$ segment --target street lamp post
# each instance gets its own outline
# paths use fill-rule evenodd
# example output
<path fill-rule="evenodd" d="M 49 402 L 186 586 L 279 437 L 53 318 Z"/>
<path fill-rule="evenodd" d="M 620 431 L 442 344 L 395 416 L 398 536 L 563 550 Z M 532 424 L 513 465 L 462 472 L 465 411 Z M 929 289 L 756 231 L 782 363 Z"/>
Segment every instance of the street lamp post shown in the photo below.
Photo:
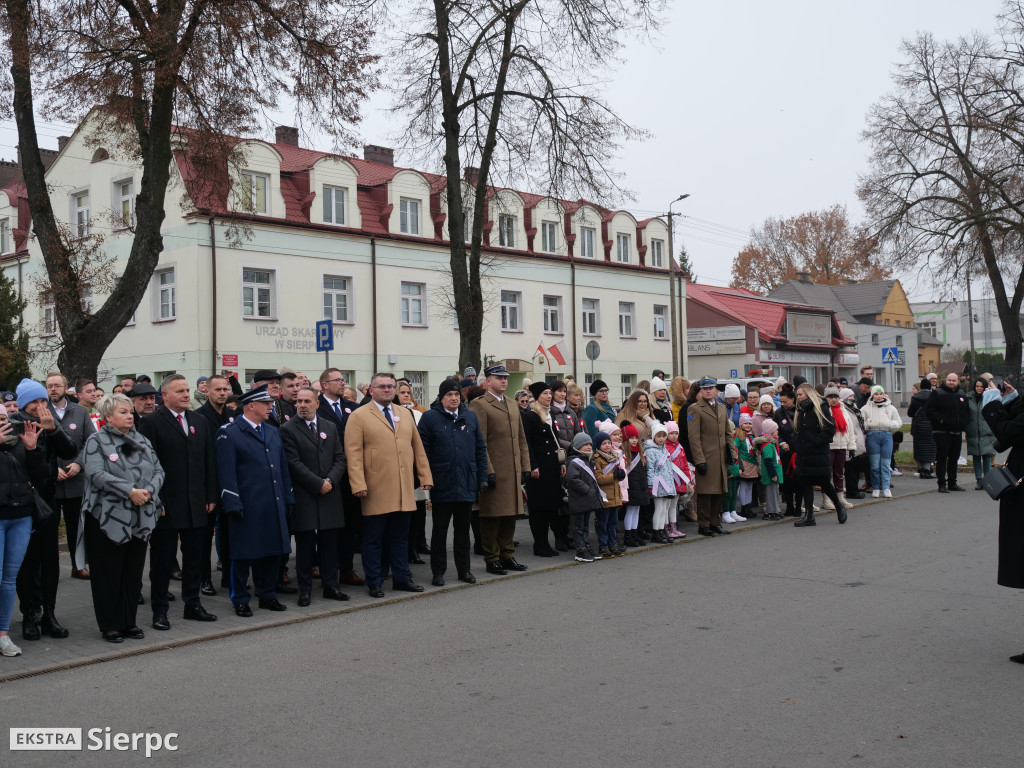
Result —
<path fill-rule="evenodd" d="M 674 227 L 672 207 L 675 203 L 690 197 L 689 192 L 679 196 L 669 204 L 667 216 L 668 220 L 668 247 L 669 253 L 668 266 L 670 307 L 670 325 L 672 356 L 672 376 L 683 375 L 680 366 L 680 348 L 678 340 L 679 326 L 677 318 L 676 277 L 675 257 L 673 239 L 673 233 Z M 682 294 L 678 299 L 682 303 Z"/>

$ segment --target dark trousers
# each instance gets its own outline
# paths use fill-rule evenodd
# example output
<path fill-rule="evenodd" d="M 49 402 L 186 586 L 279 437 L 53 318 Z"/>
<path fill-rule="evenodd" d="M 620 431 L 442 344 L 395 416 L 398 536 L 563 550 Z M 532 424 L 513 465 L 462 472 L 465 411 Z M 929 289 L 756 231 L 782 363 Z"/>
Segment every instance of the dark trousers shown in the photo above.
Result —
<path fill-rule="evenodd" d="M 410 513 L 400 511 L 378 515 L 369 515 L 363 517 L 362 558 L 367 586 L 379 586 L 383 579 L 383 569 L 382 556 L 386 539 L 392 574 L 393 583 L 402 583 L 411 581 L 411 573 L 408 563 L 408 540 Z"/>
<path fill-rule="evenodd" d="M 319 565 L 322 587 L 337 589 L 339 584 L 339 549 L 344 528 L 333 528 L 323 530 L 294 532 L 296 550 L 296 574 L 300 593 L 311 593 L 313 584 L 312 571 L 315 556 L 319 558 Z"/>
<path fill-rule="evenodd" d="M 531 507 L 529 513 L 529 524 L 534 541 L 534 548 L 535 552 L 551 549 L 548 537 L 548 532 L 552 525 L 552 519 L 558 515 L 555 510 L 538 509 Z"/>
<path fill-rule="evenodd" d="M 220 558 L 222 565 L 221 587 L 230 589 L 232 585 L 230 570 L 231 555 L 229 526 L 229 517 L 221 510 L 219 514 L 219 522 L 218 526 L 220 539 Z"/>
<path fill-rule="evenodd" d="M 595 520 L 595 530 L 600 548 L 614 548 L 617 544 L 617 539 L 618 507 L 605 507 L 594 512 Z"/>
<path fill-rule="evenodd" d="M 427 543 L 425 526 L 426 524 L 426 500 L 420 500 L 416 502 L 416 511 L 410 513 L 410 527 L 408 537 L 408 556 L 411 561 L 419 551 L 424 550 Z"/>
<path fill-rule="evenodd" d="M 830 449 L 830 463 L 832 475 L 832 482 L 833 486 L 837 491 L 845 486 L 845 469 L 848 453 L 846 450 L 840 450 Z"/>
<path fill-rule="evenodd" d="M 654 506 L 653 501 L 650 503 L 640 507 L 639 524 L 639 529 L 643 532 L 648 533 L 653 531 L 653 526 Z"/>
<path fill-rule="evenodd" d="M 137 626 L 138 598 L 141 592 L 141 581 L 146 557 L 147 543 L 139 539 L 132 539 L 124 544 L 116 544 L 103 533 L 97 520 L 88 513 L 85 517 L 84 541 L 91 575 L 90 581 L 94 610 L 100 632 L 113 632 Z"/>
<path fill-rule="evenodd" d="M 80 568 L 75 559 L 76 544 L 79 532 L 79 520 L 82 497 L 69 498 L 55 499 L 52 507 L 56 517 L 62 515 L 65 523 L 66 538 L 69 549 L 72 567 L 76 569 Z"/>
<path fill-rule="evenodd" d="M 219 504 L 218 509 L 208 515 L 207 524 L 204 530 L 204 535 L 201 558 L 201 578 L 203 582 L 212 582 L 212 555 L 214 543 L 216 537 L 217 521 L 219 510 Z"/>
<path fill-rule="evenodd" d="M 936 447 L 936 472 L 938 487 L 945 487 L 948 481 L 949 486 L 957 485 L 957 474 L 958 462 L 962 446 L 962 433 L 954 433 L 935 431 L 934 436 Z"/>
<path fill-rule="evenodd" d="M 722 494 L 702 494 L 698 492 L 696 505 L 698 518 L 698 526 L 702 528 L 721 525 L 721 510 Z"/>
<path fill-rule="evenodd" d="M 551 529 L 556 542 L 563 541 L 568 543 L 570 524 L 570 517 L 567 511 L 563 508 L 552 515 L 551 523 Z"/>
<path fill-rule="evenodd" d="M 582 513 L 574 513 L 571 515 L 573 528 L 574 538 L 573 544 L 577 552 L 583 552 L 589 547 L 589 525 L 591 512 L 584 512 Z"/>
<path fill-rule="evenodd" d="M 836 491 L 832 484 L 830 479 L 826 478 L 800 477 L 798 480 L 798 493 L 797 497 L 798 503 L 802 501 L 807 515 L 813 514 L 814 490 L 814 486 L 818 485 L 821 489 L 823 496 L 827 496 L 833 503 L 837 510 L 840 504 Z"/>
<path fill-rule="evenodd" d="M 339 571 L 345 573 L 354 571 L 354 554 L 361 549 L 362 519 L 360 499 L 351 495 L 347 479 L 343 481 L 342 494 L 345 522 L 345 527 L 340 531 L 339 548 Z"/>
<path fill-rule="evenodd" d="M 235 559 L 230 561 L 231 601 L 234 606 L 249 603 L 251 598 L 248 586 L 248 578 L 251 569 L 256 594 L 260 600 L 267 600 L 276 599 L 276 587 L 280 573 L 281 555 L 274 555 L 256 559 Z"/>
<path fill-rule="evenodd" d="M 447 535 L 450 522 L 453 527 L 453 553 L 456 572 L 460 575 L 471 571 L 470 562 L 470 520 L 472 509 L 472 502 L 432 502 L 432 526 L 430 562 L 432 573 L 436 575 L 443 575 L 447 569 Z"/>
<path fill-rule="evenodd" d="M 55 513 L 45 522 L 37 525 L 33 531 L 17 578 L 16 587 L 22 613 L 28 615 L 45 606 L 54 607 L 56 599 L 59 577 L 59 556 L 58 545 L 59 515 Z M 47 503 L 52 506 L 55 501 L 51 498 L 46 498 Z"/>
<path fill-rule="evenodd" d="M 511 515 L 499 517 L 480 517 L 481 544 L 484 554 L 485 562 L 489 563 L 514 558 L 514 536 L 516 524 L 516 517 Z"/>
<path fill-rule="evenodd" d="M 852 496 L 859 492 L 858 484 L 860 475 L 863 474 L 869 477 L 869 462 L 867 453 L 865 453 L 855 456 L 853 460 L 848 460 L 844 470 L 845 474 L 846 496 Z"/>
<path fill-rule="evenodd" d="M 199 590 L 202 577 L 202 563 L 207 527 L 177 529 L 158 526 L 150 538 L 150 562 L 151 604 L 154 616 L 167 613 L 169 605 L 167 598 L 171 572 L 175 563 L 179 536 L 181 543 L 182 600 L 186 606 L 200 606 Z"/>

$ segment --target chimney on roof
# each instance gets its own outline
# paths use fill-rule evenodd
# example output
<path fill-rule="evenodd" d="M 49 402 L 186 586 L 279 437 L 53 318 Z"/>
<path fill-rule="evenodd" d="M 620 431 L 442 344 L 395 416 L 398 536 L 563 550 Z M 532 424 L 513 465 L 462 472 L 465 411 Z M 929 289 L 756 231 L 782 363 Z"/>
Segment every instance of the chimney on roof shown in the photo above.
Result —
<path fill-rule="evenodd" d="M 363 151 L 364 159 L 369 162 L 375 162 L 384 164 L 394 166 L 394 149 L 377 145 L 364 145 Z"/>
<path fill-rule="evenodd" d="M 70 137 L 66 136 L 57 136 L 58 148 L 58 152 L 63 149 L 70 139 Z"/>
<path fill-rule="evenodd" d="M 297 127 L 280 125 L 276 126 L 275 133 L 276 143 L 299 147 L 299 132 Z"/>
<path fill-rule="evenodd" d="M 470 166 L 464 169 L 464 181 L 475 186 L 479 180 L 479 168 Z"/>
<path fill-rule="evenodd" d="M 811 276 L 809 272 L 796 272 L 797 281 L 808 284 L 812 284 Z"/>

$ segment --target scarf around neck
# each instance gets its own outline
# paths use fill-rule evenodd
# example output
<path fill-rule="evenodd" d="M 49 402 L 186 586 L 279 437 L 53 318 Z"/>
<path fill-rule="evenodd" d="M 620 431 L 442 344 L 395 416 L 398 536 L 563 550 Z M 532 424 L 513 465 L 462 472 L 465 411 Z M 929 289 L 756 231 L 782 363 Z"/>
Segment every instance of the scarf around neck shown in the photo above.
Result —
<path fill-rule="evenodd" d="M 837 432 L 841 434 L 845 434 L 848 428 L 847 422 L 843 412 L 844 409 L 842 403 L 838 403 L 838 404 L 830 406 L 831 408 L 833 419 L 835 423 Z"/>

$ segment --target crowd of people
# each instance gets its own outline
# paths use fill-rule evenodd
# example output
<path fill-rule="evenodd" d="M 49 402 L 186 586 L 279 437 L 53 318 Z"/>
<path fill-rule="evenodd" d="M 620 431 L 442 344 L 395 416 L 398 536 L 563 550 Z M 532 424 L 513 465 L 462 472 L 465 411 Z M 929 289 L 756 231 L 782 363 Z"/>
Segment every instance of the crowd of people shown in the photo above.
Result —
<path fill-rule="evenodd" d="M 597 379 L 585 390 L 572 379 L 534 382 L 509 397 L 507 370 L 496 364 L 477 377 L 472 367 L 443 381 L 429 407 L 416 402 L 411 384 L 386 372 L 353 389 L 338 368 L 328 368 L 314 381 L 297 371 L 258 371 L 248 392 L 227 372 L 200 378 L 194 394 L 183 375 L 169 375 L 156 387 L 143 377 L 123 381 L 108 395 L 87 380 L 70 389 L 64 375 L 52 372 L 42 384 L 25 378 L 14 393 L 0 393 L 0 525 L 3 574 L 0 586 L 0 653 L 21 654 L 9 631 L 17 592 L 24 640 L 69 637 L 55 613 L 59 577 L 58 520 L 64 517 L 73 577 L 90 581 L 96 622 L 104 640 L 114 643 L 145 637 L 137 619 L 148 555 L 152 629 L 170 631 L 171 580 L 180 579 L 183 620 L 216 622 L 201 600 L 216 593 L 214 560 L 236 616 L 251 617 L 253 599 L 261 610 L 286 611 L 280 596 L 293 593 L 299 606 L 310 606 L 317 579 L 323 600 L 347 601 L 346 586 L 364 586 L 373 598 L 383 598 L 388 577 L 393 591 L 421 592 L 409 566 L 429 554 L 432 585 L 445 585 L 449 528 L 457 579 L 474 584 L 471 553 L 482 557 L 487 573 L 501 575 L 528 568 L 515 558 L 516 520 L 528 515 L 535 557 L 557 557 L 566 552 L 585 563 L 619 556 L 629 548 L 681 541 L 680 517 L 695 521 L 703 537 L 729 535 L 731 525 L 758 515 L 769 521 L 792 517 L 797 528 L 817 526 L 815 488 L 842 525 L 855 498 L 890 498 L 895 436 L 901 436 L 901 416 L 866 365 L 854 390 L 841 378 L 814 385 L 797 376 L 743 389 L 705 376 L 692 381 L 656 370 L 615 409 L 606 383 Z M 995 386 L 982 378 L 966 393 L 953 373 L 940 385 L 926 377 L 911 402 L 915 458 L 923 478 L 934 470 L 940 491 L 962 490 L 955 476 L 964 431 L 981 482 L 997 443 L 1024 439 L 1023 410 L 1001 391 L 998 426 L 989 418 Z M 1021 581 L 1020 563 L 1006 581 Z M 289 575 L 294 540 L 294 578 Z"/>

